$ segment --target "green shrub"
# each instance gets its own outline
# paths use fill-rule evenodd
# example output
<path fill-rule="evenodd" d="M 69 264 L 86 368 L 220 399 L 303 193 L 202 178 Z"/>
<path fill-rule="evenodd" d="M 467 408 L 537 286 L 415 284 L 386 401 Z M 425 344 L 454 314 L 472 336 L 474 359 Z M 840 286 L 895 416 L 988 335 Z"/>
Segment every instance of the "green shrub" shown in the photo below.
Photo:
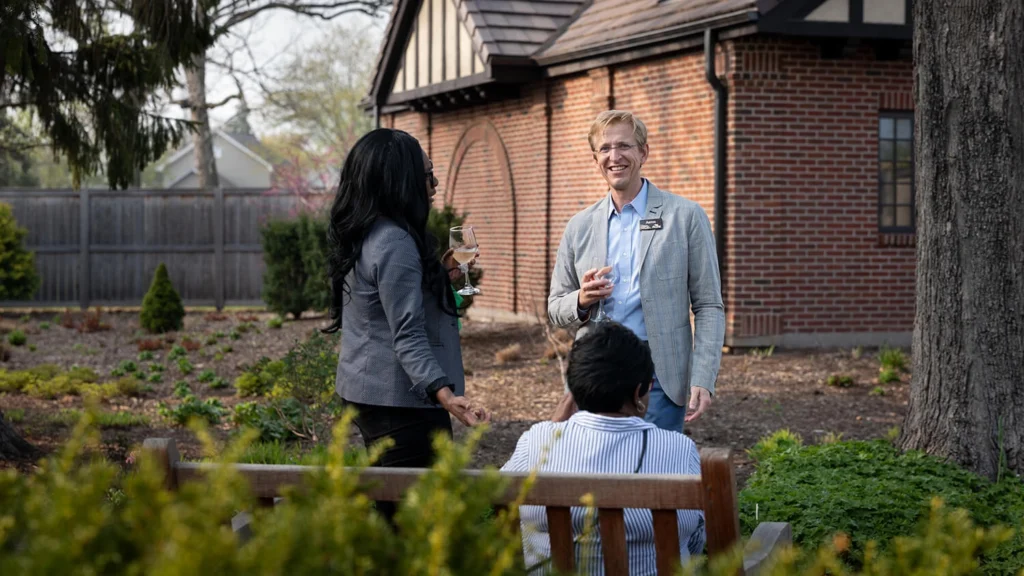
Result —
<path fill-rule="evenodd" d="M 210 382 L 216 377 L 216 373 L 212 369 L 208 369 L 201 371 L 197 378 L 198 381 L 203 383 Z"/>
<path fill-rule="evenodd" d="M 172 393 L 174 397 L 180 398 L 184 398 L 192 394 L 192 391 L 190 387 L 188 382 L 184 380 L 180 380 L 175 382 L 173 391 Z"/>
<path fill-rule="evenodd" d="M 31 374 L 26 371 L 8 371 L 0 368 L 0 393 L 6 392 L 9 393 L 18 393 L 23 391 L 24 387 L 36 379 Z"/>
<path fill-rule="evenodd" d="M 185 312 L 181 299 L 171 283 L 165 266 L 162 262 L 156 269 L 152 283 L 143 300 L 140 316 L 140 323 L 143 328 L 152 333 L 160 333 L 182 329 Z"/>
<path fill-rule="evenodd" d="M 137 358 L 139 362 L 149 361 L 154 359 L 154 352 L 147 350 L 140 352 Z"/>
<path fill-rule="evenodd" d="M 230 385 L 227 380 L 217 375 L 209 384 L 209 388 L 215 390 L 224 389 L 229 387 Z"/>
<path fill-rule="evenodd" d="M 886 367 L 880 369 L 879 376 L 879 382 L 883 384 L 887 384 L 901 381 L 898 373 L 895 369 Z"/>
<path fill-rule="evenodd" d="M 66 372 L 70 378 L 87 383 L 94 383 L 99 381 L 99 375 L 92 369 L 87 367 L 74 366 Z"/>
<path fill-rule="evenodd" d="M 267 324 L 269 328 L 274 329 L 279 329 L 283 327 L 283 320 L 279 317 L 275 317 L 268 320 Z"/>
<path fill-rule="evenodd" d="M 174 345 L 168 355 L 167 358 L 168 361 L 173 361 L 183 357 L 187 357 L 188 351 L 182 346 L 178 345 Z"/>
<path fill-rule="evenodd" d="M 186 357 L 182 357 L 177 359 L 177 367 L 180 373 L 184 375 L 191 374 L 194 369 L 194 367 L 191 363 Z"/>
<path fill-rule="evenodd" d="M 29 300 L 38 289 L 40 282 L 39 276 L 36 271 L 34 254 L 24 248 L 24 240 L 27 235 L 27 229 L 18 226 L 13 214 L 10 204 L 0 202 L 0 301 L 9 300 Z"/>
<path fill-rule="evenodd" d="M 879 361 L 882 369 L 889 369 L 898 372 L 905 371 L 907 367 L 907 360 L 902 350 L 895 348 L 884 347 L 880 350 L 879 357 Z"/>
<path fill-rule="evenodd" d="M 846 388 L 853 386 L 854 382 L 853 377 L 846 375 L 832 374 L 827 378 L 826 382 L 827 386 Z"/>
<path fill-rule="evenodd" d="M 138 366 L 134 361 L 130 360 L 124 360 L 119 364 L 118 368 L 122 371 L 126 373 L 134 373 L 138 370 Z"/>
<path fill-rule="evenodd" d="M 10 332 L 7 339 L 9 343 L 13 346 L 22 346 L 27 343 L 27 336 L 21 329 L 17 329 Z"/>
<path fill-rule="evenodd" d="M 31 352 L 35 352 L 37 350 L 37 346 L 34 344 L 29 344 L 28 346 L 28 350 Z"/>
<path fill-rule="evenodd" d="M 119 378 L 125 376 L 126 374 L 125 370 L 119 367 L 118 368 L 112 369 L 110 374 L 112 377 Z"/>
<path fill-rule="evenodd" d="M 45 330 L 43 331 L 49 330 L 51 326 L 49 322 L 43 321 L 45 322 L 41 322 L 39 326 L 41 330 Z"/>
<path fill-rule="evenodd" d="M 761 441 L 749 452 L 756 461 L 756 470 L 739 497 L 741 522 L 744 533 L 749 534 L 759 521 L 791 522 L 795 544 L 814 549 L 840 531 L 851 538 L 850 552 L 845 558 L 852 567 L 861 567 L 869 541 L 877 542 L 882 551 L 889 551 L 895 537 L 911 533 L 916 525 L 928 517 L 929 504 L 933 496 L 938 496 L 953 507 L 966 509 L 976 522 L 984 526 L 1004 525 L 1024 527 L 1024 482 L 1012 476 L 995 484 L 939 459 L 919 452 L 901 453 L 886 441 L 849 441 L 802 447 L 799 437 L 784 431 Z M 1024 533 L 1018 531 L 1013 539 L 987 552 L 983 559 L 982 569 L 985 574 L 1013 574 L 1024 568 Z"/>
<path fill-rule="evenodd" d="M 276 382 L 283 377 L 286 363 L 282 360 L 272 361 L 268 358 L 262 356 L 257 363 L 240 376 L 234 382 L 239 397 L 262 396 L 270 392 Z"/>
<path fill-rule="evenodd" d="M 257 464 L 322 466 L 327 464 L 328 454 L 326 445 L 320 444 L 305 449 L 292 443 L 288 444 L 274 441 L 269 442 L 261 441 L 247 446 L 245 451 L 236 461 L 240 463 Z M 346 465 L 355 465 L 358 460 L 355 452 L 347 452 Z"/>
<path fill-rule="evenodd" d="M 150 372 L 158 373 L 163 372 L 165 371 L 165 367 L 161 364 L 157 363 L 152 363 L 154 364 L 150 364 L 149 368 Z"/>
<path fill-rule="evenodd" d="M 298 220 L 273 220 L 265 224 L 261 229 L 261 241 L 265 266 L 263 292 L 262 296 L 269 309 L 280 315 L 291 314 L 295 319 L 311 307 L 305 292 L 308 276 L 303 261 L 302 231 Z"/>
<path fill-rule="evenodd" d="M 151 383 L 162 383 L 162 374 L 158 372 L 150 373 L 145 380 Z"/>
<path fill-rule="evenodd" d="M 194 419 L 198 419 L 214 425 L 219 424 L 222 417 L 226 414 L 226 410 L 218 399 L 212 398 L 202 401 L 192 394 L 185 397 L 179 405 L 172 407 L 161 401 L 158 406 L 158 415 L 168 419 L 177 425 L 184 426 Z"/>
<path fill-rule="evenodd" d="M 318 217 L 301 214 L 298 218 L 302 263 L 306 278 L 303 288 L 303 294 L 310 310 L 325 311 L 330 307 L 331 294 L 330 289 L 330 283 L 327 271 L 327 257 L 329 250 L 327 235 L 328 223 L 326 217 Z"/>
<path fill-rule="evenodd" d="M 292 440 L 293 436 L 291 430 L 297 422 L 288 422 L 290 416 L 297 420 L 298 416 L 298 409 L 292 409 L 291 403 L 281 402 L 278 409 L 255 402 L 241 402 L 235 406 L 232 415 L 232 423 L 241 428 L 251 428 L 259 433 L 258 440 L 265 443 L 271 443 Z"/>
<path fill-rule="evenodd" d="M 36 379 L 25 385 L 22 391 L 27 395 L 31 397 L 50 400 L 70 395 L 79 395 L 81 388 L 81 382 L 72 379 L 65 375 L 61 375 L 48 379 Z"/>

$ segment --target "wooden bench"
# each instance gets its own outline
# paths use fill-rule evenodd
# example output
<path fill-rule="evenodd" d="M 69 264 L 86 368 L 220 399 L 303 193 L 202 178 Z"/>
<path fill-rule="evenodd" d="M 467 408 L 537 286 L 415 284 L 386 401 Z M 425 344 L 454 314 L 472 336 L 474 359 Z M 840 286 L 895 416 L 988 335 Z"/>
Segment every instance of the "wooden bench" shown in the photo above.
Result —
<path fill-rule="evenodd" d="M 581 495 L 591 494 L 596 508 L 605 570 L 608 575 L 629 574 L 623 508 L 648 509 L 652 511 L 658 574 L 673 574 L 680 562 L 680 549 L 676 511 L 680 509 L 704 509 L 707 535 L 706 548 L 710 557 L 727 552 L 740 540 L 735 478 L 729 449 L 701 449 L 701 475 L 607 475 L 539 474 L 524 504 L 546 507 L 553 564 L 560 570 L 573 571 L 575 559 L 570 508 L 580 506 Z M 254 494 L 263 505 L 272 505 L 284 486 L 300 484 L 316 467 L 309 466 L 236 464 L 235 468 L 251 485 Z M 167 488 L 174 490 L 183 483 L 196 480 L 221 464 L 181 462 L 173 439 L 145 439 L 144 450 L 164 467 Z M 401 468 L 365 468 L 359 476 L 367 483 L 366 495 L 372 500 L 398 502 L 425 470 Z M 743 573 L 752 576 L 759 572 L 772 552 L 791 542 L 791 529 L 788 523 L 760 523 L 744 550 Z M 508 490 L 492 503 L 499 507 L 515 501 L 526 474 L 502 474 L 511 481 Z M 245 528 L 244 515 L 232 522 L 236 530 Z M 466 477 L 478 476 L 482 471 L 466 470 Z"/>

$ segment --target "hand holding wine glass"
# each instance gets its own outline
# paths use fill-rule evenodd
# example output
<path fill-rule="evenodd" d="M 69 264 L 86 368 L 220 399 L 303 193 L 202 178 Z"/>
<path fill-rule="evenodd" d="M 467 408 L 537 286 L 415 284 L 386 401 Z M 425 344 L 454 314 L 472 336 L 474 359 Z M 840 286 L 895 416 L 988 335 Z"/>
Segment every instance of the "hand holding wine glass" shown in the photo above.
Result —
<path fill-rule="evenodd" d="M 468 296 L 480 294 L 480 290 L 471 285 L 468 272 L 468 265 L 478 254 L 479 248 L 473 227 L 468 226 L 450 228 L 450 247 L 454 260 L 459 263 L 459 268 L 462 272 L 465 279 L 465 285 L 459 290 L 457 294 Z"/>

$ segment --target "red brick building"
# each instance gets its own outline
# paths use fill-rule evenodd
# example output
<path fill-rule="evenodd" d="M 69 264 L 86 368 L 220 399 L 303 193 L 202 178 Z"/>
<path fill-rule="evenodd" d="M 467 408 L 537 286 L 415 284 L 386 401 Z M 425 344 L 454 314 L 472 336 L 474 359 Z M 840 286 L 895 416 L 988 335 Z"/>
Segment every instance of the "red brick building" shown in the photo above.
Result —
<path fill-rule="evenodd" d="M 589 126 L 596 113 L 609 108 L 632 110 L 648 125 L 651 154 L 643 173 L 660 187 L 700 202 L 712 220 L 718 245 L 727 318 L 727 346 L 843 346 L 909 343 L 914 304 L 913 120 L 910 0 L 398 0 L 394 9 L 368 102 L 382 126 L 404 129 L 419 139 L 431 157 L 446 200 L 468 213 L 481 241 L 484 293 L 474 306 L 482 312 L 531 316 L 544 305 L 555 252 L 568 218 L 607 192 L 586 143 Z"/>

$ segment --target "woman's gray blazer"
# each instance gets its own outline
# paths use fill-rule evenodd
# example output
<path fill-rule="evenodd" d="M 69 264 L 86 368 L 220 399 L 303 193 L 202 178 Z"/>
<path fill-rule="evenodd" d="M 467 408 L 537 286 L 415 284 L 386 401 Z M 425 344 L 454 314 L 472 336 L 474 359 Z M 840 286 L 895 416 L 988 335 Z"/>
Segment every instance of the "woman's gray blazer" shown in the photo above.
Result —
<path fill-rule="evenodd" d="M 457 318 L 443 312 L 435 295 L 423 286 L 420 256 L 412 236 L 389 219 L 379 218 L 365 237 L 359 259 L 347 278 L 350 291 L 343 303 L 341 348 L 336 380 L 336 390 L 343 399 L 357 403 L 382 406 L 419 408 L 437 407 L 427 397 L 425 387 L 443 377 L 452 384 L 456 395 L 464 394 L 464 375 Z"/>

